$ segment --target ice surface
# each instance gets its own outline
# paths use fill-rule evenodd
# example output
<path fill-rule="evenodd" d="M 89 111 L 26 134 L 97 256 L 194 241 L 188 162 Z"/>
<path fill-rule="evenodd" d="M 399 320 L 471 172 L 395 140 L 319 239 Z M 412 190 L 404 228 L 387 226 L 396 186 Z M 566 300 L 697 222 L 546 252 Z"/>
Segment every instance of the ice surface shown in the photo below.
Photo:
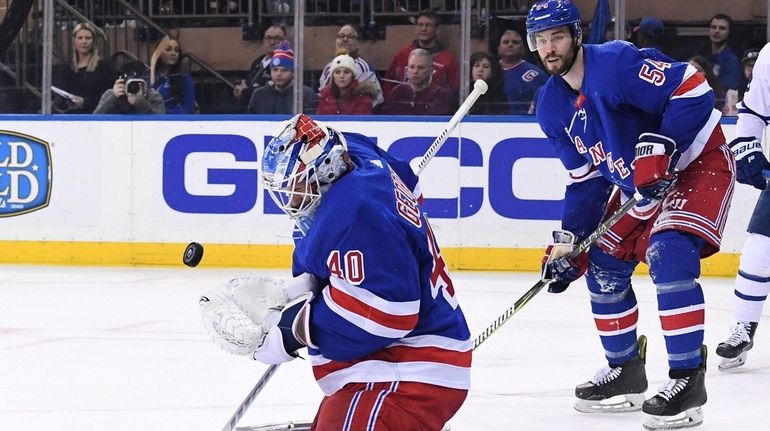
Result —
<path fill-rule="evenodd" d="M 49 267 L 45 266 L 0 266 L 0 430 L 220 431 L 267 366 L 222 352 L 208 339 L 200 323 L 197 300 L 201 293 L 236 275 L 287 275 L 284 271 L 190 269 Z M 578 282 L 559 296 L 542 291 L 474 353 L 471 390 L 466 403 L 451 423 L 453 431 L 500 430 L 618 431 L 642 429 L 643 414 L 589 415 L 573 410 L 573 386 L 588 380 L 603 363 L 602 350 L 594 328 L 584 282 Z M 770 430 L 770 410 L 767 406 L 770 383 L 770 321 L 760 324 L 755 345 L 745 366 L 730 372 L 718 372 L 715 345 L 728 336 L 732 318 L 733 280 L 725 278 L 702 279 L 706 297 L 706 340 L 709 350 L 707 384 L 709 400 L 703 410 L 705 422 L 698 430 Z M 238 425 L 242 426 L 312 418 L 321 396 L 306 361 L 296 360 L 281 367 Z M 538 281 L 535 273 L 453 272 L 455 287 L 475 337 Z M 654 287 L 646 276 L 633 279 L 640 310 L 639 331 L 649 337 L 648 363 L 649 397 L 666 379 L 665 352 L 656 309 Z"/>

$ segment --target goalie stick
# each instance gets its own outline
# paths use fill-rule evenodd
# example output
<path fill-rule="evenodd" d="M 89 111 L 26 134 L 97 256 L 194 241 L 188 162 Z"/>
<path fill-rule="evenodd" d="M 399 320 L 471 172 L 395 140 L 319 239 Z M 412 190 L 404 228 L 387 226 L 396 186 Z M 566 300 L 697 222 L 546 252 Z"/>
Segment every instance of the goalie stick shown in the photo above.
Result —
<path fill-rule="evenodd" d="M 539 292 L 553 280 L 541 278 L 538 282 L 516 301 L 514 305 L 507 310 L 502 314 L 475 339 L 473 345 L 473 351 L 477 348 L 535 296 Z M 638 200 L 638 196 L 633 196 L 627 201 L 612 215 L 602 223 L 571 252 L 565 257 L 568 259 L 573 259 L 584 252 L 612 227 L 619 219 L 634 207 Z"/>
<path fill-rule="evenodd" d="M 474 88 L 441 132 L 429 147 L 425 154 L 417 165 L 416 173 L 419 175 L 434 156 L 460 121 L 465 117 L 473 105 L 481 95 L 485 94 L 489 87 L 484 80 L 479 79 L 474 84 Z M 225 426 L 221 431 L 233 431 L 238 423 L 252 403 L 276 371 L 280 364 L 274 364 L 267 369 L 232 416 Z"/>
<path fill-rule="evenodd" d="M 474 88 L 441 132 L 433 142 L 417 165 L 416 174 L 419 176 L 427 165 L 432 159 L 454 129 L 467 114 L 473 105 L 479 97 L 487 92 L 488 86 L 485 81 L 479 79 L 474 84 Z"/>
<path fill-rule="evenodd" d="M 274 364 L 269 366 L 267 370 L 263 374 L 244 400 L 235 412 L 222 430 L 223 431 L 230 431 L 234 430 L 237 424 L 243 416 L 255 398 L 259 394 L 281 364 Z"/>

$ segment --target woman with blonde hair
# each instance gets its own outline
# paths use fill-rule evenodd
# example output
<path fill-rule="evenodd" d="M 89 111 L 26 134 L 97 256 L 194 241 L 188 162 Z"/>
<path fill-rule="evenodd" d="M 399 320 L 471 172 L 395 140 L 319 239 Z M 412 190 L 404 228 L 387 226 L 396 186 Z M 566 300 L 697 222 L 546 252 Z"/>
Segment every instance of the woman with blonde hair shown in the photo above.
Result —
<path fill-rule="evenodd" d="M 195 84 L 189 73 L 181 71 L 180 62 L 182 54 L 179 41 L 166 35 L 158 44 L 152 55 L 150 66 L 150 86 L 156 90 L 163 96 L 166 114 L 191 114 L 196 112 L 195 93 Z"/>
<path fill-rule="evenodd" d="M 73 47 L 71 60 L 68 65 L 62 65 L 55 77 L 53 85 L 73 95 L 73 99 L 68 99 L 68 106 L 60 110 L 70 113 L 91 113 L 96 107 L 103 92 L 113 86 L 113 72 L 107 63 L 100 57 L 98 43 L 96 42 L 97 28 L 91 23 L 84 22 L 75 26 L 72 35 L 72 41 Z"/>
<path fill-rule="evenodd" d="M 337 55 L 330 64 L 331 82 L 320 91 L 316 114 L 327 115 L 343 114 L 350 115 L 372 113 L 372 102 L 377 94 L 377 88 L 369 82 L 359 82 L 357 78 L 361 75 L 361 69 L 351 56 L 347 55 L 345 50 L 340 50 Z"/>

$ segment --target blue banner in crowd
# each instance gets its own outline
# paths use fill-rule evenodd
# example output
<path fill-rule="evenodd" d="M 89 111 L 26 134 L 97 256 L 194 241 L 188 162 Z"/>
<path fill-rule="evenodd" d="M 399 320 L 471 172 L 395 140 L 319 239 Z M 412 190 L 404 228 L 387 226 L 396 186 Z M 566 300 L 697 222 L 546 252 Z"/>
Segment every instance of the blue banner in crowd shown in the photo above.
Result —
<path fill-rule="evenodd" d="M 606 33 L 607 26 L 611 19 L 611 15 L 608 0 L 598 0 L 594 15 L 590 27 L 587 43 L 592 44 L 600 44 L 605 42 L 604 34 Z"/>

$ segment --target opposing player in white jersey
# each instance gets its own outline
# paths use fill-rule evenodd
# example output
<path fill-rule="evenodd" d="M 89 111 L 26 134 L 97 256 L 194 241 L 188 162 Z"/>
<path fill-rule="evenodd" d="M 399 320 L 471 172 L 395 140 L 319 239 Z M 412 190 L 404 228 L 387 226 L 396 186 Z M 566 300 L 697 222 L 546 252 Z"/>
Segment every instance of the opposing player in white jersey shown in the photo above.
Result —
<path fill-rule="evenodd" d="M 432 230 L 418 202 L 417 178 L 407 163 L 395 159 L 363 135 L 339 132 L 302 114 L 285 123 L 266 148 L 262 163 L 262 182 L 278 205 L 294 220 L 301 233 L 295 241 L 292 269 L 295 279 L 238 278 L 204 296 L 201 303 L 204 325 L 219 346 L 230 352 L 250 356 L 259 361 L 274 364 L 295 359 L 297 350 L 306 347 L 319 386 L 325 394 L 311 430 L 396 430 L 439 431 L 463 404 L 470 384 L 471 348 L 470 333 Z"/>
<path fill-rule="evenodd" d="M 747 356 L 746 352 L 753 347 L 753 341 L 764 303 L 770 291 L 770 189 L 767 184 L 770 179 L 770 164 L 763 152 L 761 143 L 765 128 L 770 122 L 770 44 L 767 44 L 760 52 L 754 67 L 753 76 L 748 90 L 740 104 L 736 130 L 736 138 L 730 144 L 737 164 L 737 181 L 762 190 L 749 223 L 748 229 L 749 235 L 741 254 L 739 271 L 735 283 L 735 318 L 737 322 L 730 337 L 716 348 L 716 353 L 723 358 L 718 369 L 723 370 L 738 367 L 744 364 Z"/>

